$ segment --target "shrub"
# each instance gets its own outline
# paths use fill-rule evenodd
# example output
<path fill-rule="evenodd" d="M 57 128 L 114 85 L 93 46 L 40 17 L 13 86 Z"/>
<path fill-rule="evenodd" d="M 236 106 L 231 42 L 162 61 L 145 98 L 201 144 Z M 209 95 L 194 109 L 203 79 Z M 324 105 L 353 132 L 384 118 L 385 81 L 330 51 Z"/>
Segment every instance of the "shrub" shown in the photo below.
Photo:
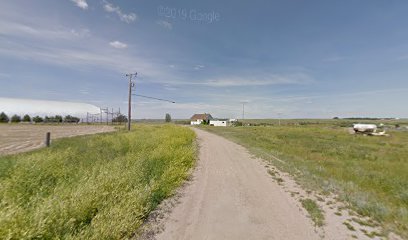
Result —
<path fill-rule="evenodd" d="M 128 119 L 125 115 L 121 114 L 119 115 L 112 120 L 112 122 L 117 122 L 121 123 L 129 121 L 128 120 Z"/>

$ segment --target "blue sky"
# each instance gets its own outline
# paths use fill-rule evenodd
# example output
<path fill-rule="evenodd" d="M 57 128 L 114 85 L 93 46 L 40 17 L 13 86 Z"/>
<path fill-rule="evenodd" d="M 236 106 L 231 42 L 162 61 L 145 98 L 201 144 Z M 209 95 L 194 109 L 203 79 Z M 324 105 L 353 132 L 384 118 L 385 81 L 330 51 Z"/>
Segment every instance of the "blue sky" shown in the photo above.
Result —
<path fill-rule="evenodd" d="M 126 73 L 138 71 L 135 93 L 174 100 L 175 104 L 134 97 L 133 114 L 137 118 L 163 118 L 168 111 L 174 118 L 189 118 L 193 113 L 208 112 L 217 117 L 241 117 L 242 101 L 246 101 L 245 114 L 247 118 L 321 118 L 361 116 L 386 117 L 408 117 L 408 109 L 406 105 L 408 98 L 408 1 L 349 0 L 335 1 L 297 1 L 293 0 L 267 1 L 167 1 L 145 0 L 132 1 L 118 0 L 43 0 L 39 1 L 17 0 L 5 0 L 0 5 L 0 98 L 21 98 L 89 103 L 96 106 L 126 109 L 127 85 Z"/>

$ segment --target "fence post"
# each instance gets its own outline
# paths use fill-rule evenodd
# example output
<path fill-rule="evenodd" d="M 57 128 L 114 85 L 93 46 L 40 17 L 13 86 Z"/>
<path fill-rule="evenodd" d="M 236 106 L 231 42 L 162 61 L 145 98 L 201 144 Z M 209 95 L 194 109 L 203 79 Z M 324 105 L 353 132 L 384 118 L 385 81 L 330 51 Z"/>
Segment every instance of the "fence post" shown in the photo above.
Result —
<path fill-rule="evenodd" d="M 46 147 L 49 147 L 50 146 L 51 134 L 52 133 L 48 132 L 46 134 L 46 140 L 45 141 Z"/>

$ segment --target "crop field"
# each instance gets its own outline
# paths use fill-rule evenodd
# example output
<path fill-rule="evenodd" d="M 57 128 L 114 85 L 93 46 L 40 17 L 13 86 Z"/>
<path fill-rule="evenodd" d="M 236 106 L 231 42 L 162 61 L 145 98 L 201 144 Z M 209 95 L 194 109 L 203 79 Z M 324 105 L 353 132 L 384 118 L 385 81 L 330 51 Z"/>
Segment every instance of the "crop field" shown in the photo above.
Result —
<path fill-rule="evenodd" d="M 302 185 L 308 189 L 316 190 L 322 193 L 335 193 L 341 201 L 348 203 L 350 207 L 363 216 L 369 216 L 381 224 L 386 231 L 393 231 L 407 238 L 408 236 L 408 131 L 404 130 L 400 131 L 389 129 L 390 137 L 373 137 L 356 134 L 350 134 L 347 128 L 341 127 L 338 121 L 323 121 L 319 123 L 316 119 L 316 123 L 297 124 L 292 121 L 288 121 L 280 126 L 210 127 L 202 127 L 208 131 L 224 136 L 248 148 L 252 153 L 269 161 L 282 170 L 289 173 Z"/>
<path fill-rule="evenodd" d="M 132 238 L 151 211 L 165 198 L 171 196 L 175 190 L 189 175 L 196 158 L 195 134 L 192 130 L 174 125 L 145 125 L 137 124 L 131 132 L 121 131 L 85 136 L 80 136 L 55 140 L 51 147 L 28 152 L 0 157 L 0 237 L 7 239 L 111 239 Z"/>
<path fill-rule="evenodd" d="M 44 146 L 45 136 L 47 132 L 51 132 L 51 138 L 54 139 L 65 137 L 70 137 L 80 135 L 92 134 L 113 131 L 115 129 L 111 126 L 85 125 L 42 125 L 20 124 L 0 124 L 0 155 L 12 154 L 32 150 Z"/>

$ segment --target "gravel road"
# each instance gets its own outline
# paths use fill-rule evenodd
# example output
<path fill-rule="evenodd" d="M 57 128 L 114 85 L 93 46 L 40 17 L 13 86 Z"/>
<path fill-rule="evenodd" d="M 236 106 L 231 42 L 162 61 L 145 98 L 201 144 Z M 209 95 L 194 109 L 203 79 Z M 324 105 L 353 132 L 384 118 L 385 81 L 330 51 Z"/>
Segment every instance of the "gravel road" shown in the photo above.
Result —
<path fill-rule="evenodd" d="M 184 188 L 181 198 L 163 224 L 165 229 L 155 237 L 159 239 L 274 239 L 319 239 L 311 221 L 299 208 L 294 199 L 284 192 L 277 183 L 273 181 L 260 161 L 252 159 L 250 154 L 242 147 L 223 138 L 198 129 L 194 129 L 198 137 L 200 148 L 198 165 L 194 173 L 192 182 Z"/>

